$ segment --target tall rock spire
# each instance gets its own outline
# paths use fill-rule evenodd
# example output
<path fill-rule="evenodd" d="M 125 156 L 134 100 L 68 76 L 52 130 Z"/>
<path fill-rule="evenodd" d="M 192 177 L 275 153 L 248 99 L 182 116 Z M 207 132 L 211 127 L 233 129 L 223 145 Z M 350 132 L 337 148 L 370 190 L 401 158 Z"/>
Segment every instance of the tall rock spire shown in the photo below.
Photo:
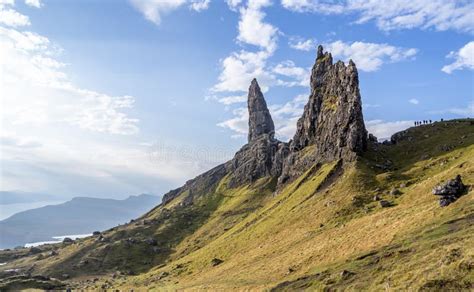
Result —
<path fill-rule="evenodd" d="M 357 68 L 351 59 L 347 66 L 341 61 L 334 64 L 330 53 L 324 52 L 322 46 L 319 46 L 316 61 L 312 69 L 311 80 L 311 94 L 302 116 L 297 125 L 297 131 L 294 137 L 292 147 L 296 150 L 301 149 L 309 145 L 316 145 L 317 153 L 323 160 L 330 160 L 342 158 L 351 158 L 353 154 L 362 152 L 366 147 L 367 134 L 363 119 Z"/>
<path fill-rule="evenodd" d="M 306 171 L 310 165 L 338 160 L 345 162 L 353 161 L 367 146 L 367 133 L 363 119 L 358 74 L 355 64 L 350 60 L 346 66 L 341 60 L 334 64 L 330 53 L 324 52 L 323 47 L 319 46 L 317 52 L 317 57 L 311 73 L 311 92 L 308 102 L 305 106 L 303 114 L 297 123 L 297 131 L 289 147 L 290 152 L 284 163 L 282 172 L 278 182 L 282 184 L 297 177 Z M 299 151 L 308 146 L 312 146 L 306 151 Z"/>
<path fill-rule="evenodd" d="M 249 123 L 248 143 L 253 141 L 263 134 L 268 134 L 272 139 L 275 132 L 274 124 L 269 111 L 263 95 L 256 79 L 253 79 L 249 88 L 248 99 Z"/>

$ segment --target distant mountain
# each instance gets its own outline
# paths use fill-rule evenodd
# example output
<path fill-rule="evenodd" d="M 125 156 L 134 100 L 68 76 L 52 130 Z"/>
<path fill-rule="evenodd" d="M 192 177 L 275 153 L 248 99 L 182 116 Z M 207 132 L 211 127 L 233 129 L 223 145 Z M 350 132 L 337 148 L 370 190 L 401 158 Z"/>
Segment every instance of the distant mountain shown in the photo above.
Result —
<path fill-rule="evenodd" d="M 70 234 L 84 234 L 91 233 L 96 230 L 103 230 L 128 221 L 141 215 L 155 206 L 160 202 L 160 197 L 143 194 L 136 196 L 131 196 L 123 200 L 91 198 L 85 197 L 77 197 L 67 202 L 57 205 L 51 205 L 18 213 L 0 222 L 0 248 L 10 248 L 32 242 L 44 241 L 51 240 L 53 236 L 58 236 Z"/>
<path fill-rule="evenodd" d="M 44 202 L 49 201 L 56 201 L 60 199 L 55 196 L 46 194 L 38 193 L 25 192 L 15 191 L 0 191 L 0 205 L 4 205 L 24 203 Z"/>

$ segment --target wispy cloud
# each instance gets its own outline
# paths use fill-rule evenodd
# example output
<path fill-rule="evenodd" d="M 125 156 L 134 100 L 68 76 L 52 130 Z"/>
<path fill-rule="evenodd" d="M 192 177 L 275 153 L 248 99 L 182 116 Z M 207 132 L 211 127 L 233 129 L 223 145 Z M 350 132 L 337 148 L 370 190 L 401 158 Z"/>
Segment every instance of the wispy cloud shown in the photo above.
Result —
<path fill-rule="evenodd" d="M 302 114 L 304 109 L 304 105 L 308 102 L 308 94 L 302 94 L 295 97 L 289 101 L 283 104 L 277 104 L 269 106 L 272 118 L 275 124 L 276 134 L 277 137 L 282 140 L 288 140 L 293 136 L 296 131 L 296 125 L 297 121 Z M 233 117 L 218 124 L 219 127 L 222 127 L 232 131 L 233 133 L 232 137 L 237 138 L 242 138 L 246 136 L 248 132 L 248 110 L 244 106 L 233 110 Z"/>
<path fill-rule="evenodd" d="M 162 22 L 162 16 L 180 8 L 184 6 L 188 6 L 191 9 L 198 12 L 208 9 L 209 5 L 211 1 L 209 0 L 129 0 L 133 7 L 134 7 L 144 15 L 146 19 L 158 25 Z"/>
<path fill-rule="evenodd" d="M 418 105 L 419 104 L 419 100 L 414 98 L 413 98 L 409 100 L 408 101 L 408 102 L 414 105 Z"/>
<path fill-rule="evenodd" d="M 374 120 L 370 120 L 366 122 L 366 126 L 369 133 L 371 133 L 376 136 L 380 140 L 384 140 L 388 139 L 395 133 L 406 129 L 413 126 L 413 121 L 408 120 L 392 121 Z"/>
<path fill-rule="evenodd" d="M 474 41 L 471 41 L 464 46 L 458 51 L 452 51 L 447 57 L 456 60 L 450 64 L 443 67 L 442 71 L 449 74 L 456 70 L 468 69 L 473 70 L 474 68 Z"/>
<path fill-rule="evenodd" d="M 303 39 L 299 37 L 294 37 L 289 39 L 289 46 L 294 49 L 302 51 L 308 51 L 315 50 L 317 43 L 315 39 Z"/>
<path fill-rule="evenodd" d="M 385 31 L 416 28 L 425 29 L 434 29 L 440 31 L 452 30 L 473 33 L 474 31 L 474 2 L 470 1 L 421 0 L 376 0 L 372 1 L 362 0 L 349 0 L 337 1 L 315 0 L 282 0 L 282 6 L 290 10 L 297 12 L 309 12 L 327 14 L 353 14 L 357 15 L 356 23 L 365 23 L 370 21 L 374 21 L 378 28 Z"/>
<path fill-rule="evenodd" d="M 339 40 L 339 41 L 332 42 L 325 45 L 326 50 L 332 53 L 334 57 L 342 58 L 343 60 L 347 61 L 351 59 L 357 64 L 357 68 L 363 71 L 371 72 L 379 70 L 384 63 L 393 63 L 412 59 L 417 55 L 418 50 L 414 48 L 407 48 L 397 47 L 383 43 L 381 44 L 376 43 L 360 42 L 361 41 L 350 43 L 344 42 Z"/>
<path fill-rule="evenodd" d="M 461 117 L 474 117 L 474 101 L 469 103 L 464 107 L 454 107 L 441 110 L 433 111 L 429 112 L 432 114 L 444 114 L 448 113 L 457 115 Z"/>

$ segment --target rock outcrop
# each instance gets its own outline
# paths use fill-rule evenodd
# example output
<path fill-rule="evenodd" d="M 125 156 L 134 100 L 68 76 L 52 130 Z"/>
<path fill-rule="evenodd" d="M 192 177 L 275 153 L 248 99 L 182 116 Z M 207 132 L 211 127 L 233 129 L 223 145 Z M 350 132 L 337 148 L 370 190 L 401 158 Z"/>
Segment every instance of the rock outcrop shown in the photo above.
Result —
<path fill-rule="evenodd" d="M 229 186 L 233 187 L 253 182 L 258 179 L 267 176 L 278 177 L 281 173 L 283 159 L 286 155 L 287 149 L 287 145 L 274 138 L 275 127 L 263 95 L 256 79 L 253 79 L 249 88 L 248 99 L 249 123 L 248 143 L 239 150 L 231 161 L 232 169 L 232 175 L 229 182 Z"/>
<path fill-rule="evenodd" d="M 357 68 L 351 59 L 347 67 L 341 60 L 334 64 L 330 52 L 323 53 L 323 48 L 319 45 L 317 58 L 311 74 L 311 94 L 302 116 L 297 123 L 297 131 L 291 145 L 293 149 L 299 150 L 309 145 L 316 145 L 316 154 L 324 160 L 332 160 L 342 158 L 351 159 L 366 149 L 367 141 L 367 132 L 364 126 Z"/>
<path fill-rule="evenodd" d="M 306 170 L 308 165 L 341 159 L 346 162 L 352 161 L 367 148 L 367 132 L 364 125 L 359 87 L 358 72 L 355 63 L 350 59 L 347 67 L 341 60 L 334 64 L 331 54 L 323 51 L 323 47 L 319 45 L 316 61 L 312 69 L 310 86 L 311 90 L 308 102 L 305 106 L 303 116 L 298 120 L 296 133 L 290 144 L 290 154 L 284 164 L 282 177 L 278 180 L 282 183 L 299 175 Z"/>
<path fill-rule="evenodd" d="M 256 79 L 253 79 L 249 88 L 248 97 L 249 126 L 248 139 L 249 143 L 259 138 L 260 136 L 265 134 L 272 138 L 274 137 L 275 129 L 274 124 L 269 111 L 263 95 Z"/>
<path fill-rule="evenodd" d="M 432 193 L 435 195 L 440 196 L 439 203 L 441 207 L 445 207 L 454 202 L 465 193 L 466 187 L 463 183 L 460 175 L 458 175 L 453 179 L 449 180 L 445 183 L 437 186 L 433 189 Z"/>
<path fill-rule="evenodd" d="M 163 205 L 186 192 L 187 198 L 183 198 L 183 202 L 191 203 L 195 195 L 212 191 L 223 177 L 230 174 L 228 187 L 236 187 L 251 183 L 262 177 L 270 176 L 277 179 L 280 186 L 297 177 L 316 164 L 337 160 L 352 161 L 367 147 L 367 133 L 363 120 L 357 68 L 351 60 L 347 66 L 341 61 L 334 64 L 330 53 L 324 53 L 323 48 L 319 45 L 316 61 L 311 73 L 311 92 L 302 117 L 298 121 L 296 133 L 293 140 L 288 143 L 278 141 L 275 137 L 275 126 L 263 95 L 256 79 L 253 79 L 250 85 L 248 95 L 249 126 L 248 143 L 237 152 L 232 160 L 217 167 L 188 182 L 182 187 L 166 194 L 163 199 Z"/>

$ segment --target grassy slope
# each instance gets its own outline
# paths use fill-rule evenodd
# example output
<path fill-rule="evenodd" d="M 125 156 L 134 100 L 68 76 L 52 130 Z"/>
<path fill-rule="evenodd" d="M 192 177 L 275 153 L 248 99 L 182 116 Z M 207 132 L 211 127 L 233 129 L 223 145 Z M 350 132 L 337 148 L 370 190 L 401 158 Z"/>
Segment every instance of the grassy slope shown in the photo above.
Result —
<path fill-rule="evenodd" d="M 38 260 L 34 257 L 21 258 L 1 268 L 37 266 L 34 273 L 56 275 L 66 272 L 73 276 L 77 286 L 99 287 L 105 285 L 124 288 L 141 287 L 161 289 L 189 288 L 253 289 L 260 290 L 275 287 L 290 290 L 305 288 L 348 288 L 352 290 L 369 289 L 443 288 L 465 288 L 473 283 L 474 251 L 474 201 L 472 191 L 447 208 L 439 208 L 436 196 L 431 195 L 431 188 L 460 173 L 466 185 L 474 185 L 474 127 L 468 123 L 439 123 L 434 126 L 427 126 L 410 129 L 408 133 L 412 140 L 370 151 L 356 163 L 346 166 L 343 174 L 328 187 L 328 179 L 338 165 L 334 163 L 314 167 L 277 194 L 273 194 L 275 180 L 262 178 L 253 185 L 235 189 L 227 189 L 227 177 L 221 181 L 215 192 L 199 198 L 192 206 L 178 207 L 185 193 L 165 208 L 178 208 L 169 213 L 161 206 L 154 209 L 135 222 L 106 232 L 109 243 L 99 243 L 90 238 L 60 249 L 58 256 Z M 393 207 L 383 209 L 371 199 L 376 194 L 393 203 Z M 394 163 L 391 171 L 383 171 L 373 166 L 384 161 L 388 156 Z M 155 253 L 148 244 L 140 241 L 150 237 L 158 239 L 160 250 Z M 403 183 L 408 186 L 401 188 L 402 195 L 394 197 L 387 192 Z M 135 276 L 110 277 L 115 270 L 139 274 Z M 123 240 L 130 237 L 138 239 L 139 243 L 127 244 Z M 216 266 L 210 265 L 213 258 L 223 259 L 223 263 Z M 82 259 L 89 259 L 86 265 L 75 267 Z M 97 282 L 86 281 L 95 275 L 100 274 Z"/>

